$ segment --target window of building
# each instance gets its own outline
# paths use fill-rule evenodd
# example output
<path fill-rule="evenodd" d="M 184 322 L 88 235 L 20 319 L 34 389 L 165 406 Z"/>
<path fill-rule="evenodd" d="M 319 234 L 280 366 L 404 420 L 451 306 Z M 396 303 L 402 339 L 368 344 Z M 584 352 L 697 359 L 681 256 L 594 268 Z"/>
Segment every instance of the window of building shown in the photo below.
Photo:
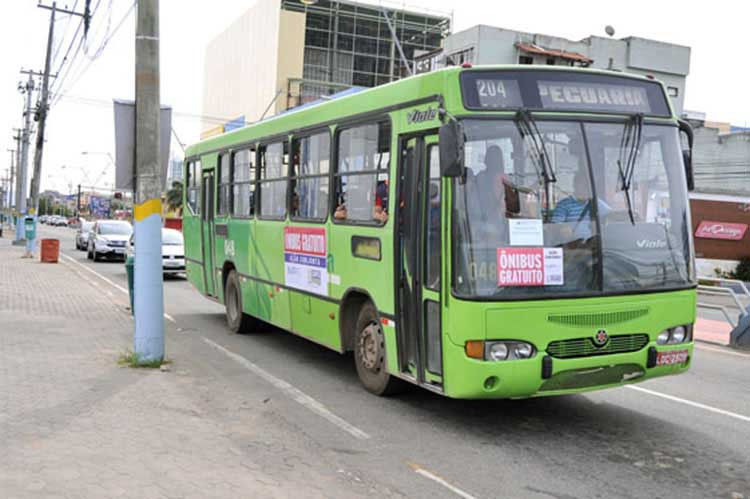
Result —
<path fill-rule="evenodd" d="M 552 65 L 552 66 L 556 65 L 556 59 L 553 57 L 548 57 L 546 60 L 546 64 L 548 65 Z"/>
<path fill-rule="evenodd" d="M 237 217 L 251 217 L 254 213 L 254 203 L 256 168 L 255 148 L 251 149 L 244 149 L 233 153 L 232 160 L 233 165 L 232 170 L 233 174 L 232 181 L 232 214 Z"/>
<path fill-rule="evenodd" d="M 519 64 L 522 64 L 529 65 L 533 64 L 533 57 L 522 55 L 520 56 L 519 57 Z"/>
<path fill-rule="evenodd" d="M 668 88 L 667 86 L 668 94 L 671 97 L 678 97 L 679 93 L 679 89 L 677 87 L 669 86 Z"/>
<path fill-rule="evenodd" d="M 450 64 L 459 66 L 465 63 L 474 63 L 474 46 L 466 49 L 459 51 L 449 55 L 446 59 L 448 62 Z"/>
<path fill-rule="evenodd" d="M 217 210 L 217 216 L 224 216 L 228 215 L 231 201 L 231 172 L 230 153 L 224 153 L 219 156 L 218 167 L 218 187 Z"/>
<path fill-rule="evenodd" d="M 286 201 L 288 174 L 288 142 L 284 141 L 265 145 L 260 148 L 260 177 L 258 185 L 260 199 L 259 216 L 266 218 L 283 219 L 286 215 Z"/>
<path fill-rule="evenodd" d="M 330 159 L 330 135 L 328 131 L 303 138 L 294 139 L 292 143 L 291 198 L 291 217 L 296 219 L 309 220 L 324 220 L 328 212 L 328 206 Z"/>
<path fill-rule="evenodd" d="M 390 157 L 391 128 L 389 122 L 379 122 L 345 129 L 337 134 L 338 161 L 337 170 L 335 174 L 336 196 L 335 220 L 340 221 L 373 223 L 384 224 L 388 218 L 388 170 Z"/>
<path fill-rule="evenodd" d="M 187 204 L 192 213 L 196 214 L 200 214 L 200 205 L 199 201 L 200 185 L 201 164 L 200 160 L 186 161 L 186 192 Z"/>

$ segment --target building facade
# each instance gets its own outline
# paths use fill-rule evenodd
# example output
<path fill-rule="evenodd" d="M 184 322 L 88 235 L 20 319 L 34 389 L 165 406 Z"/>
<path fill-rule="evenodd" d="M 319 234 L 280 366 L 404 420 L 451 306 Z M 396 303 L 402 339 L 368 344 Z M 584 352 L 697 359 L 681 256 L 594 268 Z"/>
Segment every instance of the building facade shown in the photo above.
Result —
<path fill-rule="evenodd" d="M 417 69 L 423 71 L 446 65 L 458 65 L 469 63 L 476 65 L 499 64 L 533 64 L 589 67 L 642 75 L 662 81 L 667 88 L 677 115 L 682 114 L 686 80 L 690 67 L 690 47 L 634 37 L 620 39 L 592 36 L 576 41 L 554 36 L 517 31 L 495 27 L 480 25 L 451 35 L 446 38 L 443 50 L 427 54 L 417 61 Z"/>
<path fill-rule="evenodd" d="M 354 87 L 370 87 L 390 82 L 409 74 L 415 58 L 440 47 L 450 30 L 451 20 L 449 16 L 376 6 L 352 1 L 320 0 L 309 6 L 298 0 L 257 0 L 254 5 L 206 46 L 203 97 L 203 115 L 211 118 L 212 123 L 204 122 L 203 137 L 213 135 Z M 227 121 L 217 128 L 214 120 L 219 117 Z"/>

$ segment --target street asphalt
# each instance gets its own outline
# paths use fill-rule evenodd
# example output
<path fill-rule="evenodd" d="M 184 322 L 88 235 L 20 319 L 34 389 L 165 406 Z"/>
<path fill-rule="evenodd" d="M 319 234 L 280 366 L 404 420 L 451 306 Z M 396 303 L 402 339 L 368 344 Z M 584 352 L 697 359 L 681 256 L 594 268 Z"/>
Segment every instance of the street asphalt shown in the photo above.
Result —
<path fill-rule="evenodd" d="M 178 341 L 180 351 L 215 367 L 214 382 L 244 390 L 249 404 L 269 404 L 289 438 L 306 438 L 317 443 L 312 451 L 338 456 L 352 480 L 377 485 L 377 489 L 408 497 L 521 498 L 750 498 L 750 354 L 698 342 L 691 370 L 685 375 L 654 380 L 637 385 L 586 394 L 515 401 L 455 401 L 418 389 L 390 398 L 374 397 L 360 387 L 351 355 L 342 356 L 293 335 L 268 327 L 252 335 L 232 335 L 226 327 L 223 307 L 203 297 L 183 278 L 165 279 L 165 312 L 170 316 L 169 327 L 182 334 L 168 334 L 166 352 Z M 72 229 L 41 227 L 41 237 L 59 237 L 64 260 L 70 258 L 110 281 L 114 293 L 121 292 L 114 285 L 126 288 L 125 268 L 121 262 L 90 262 L 83 251 L 76 251 Z M 175 358 L 175 363 L 191 363 L 191 358 Z"/>

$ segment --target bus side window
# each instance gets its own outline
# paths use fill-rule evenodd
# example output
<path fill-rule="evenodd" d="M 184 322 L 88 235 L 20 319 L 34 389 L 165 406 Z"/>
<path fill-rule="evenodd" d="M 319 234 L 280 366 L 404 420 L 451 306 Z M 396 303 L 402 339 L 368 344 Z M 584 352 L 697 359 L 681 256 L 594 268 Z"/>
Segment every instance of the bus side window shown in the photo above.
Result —
<path fill-rule="evenodd" d="M 260 177 L 258 185 L 260 200 L 259 216 L 263 218 L 281 219 L 286 216 L 286 202 L 288 166 L 288 141 L 269 144 L 260 149 Z"/>
<path fill-rule="evenodd" d="M 326 131 L 312 136 L 294 139 L 292 148 L 291 217 L 306 220 L 325 220 L 328 210 L 328 176 L 330 165 L 330 133 Z"/>
<path fill-rule="evenodd" d="M 390 146 L 391 134 L 390 123 L 381 122 L 345 129 L 338 133 L 337 142 L 339 160 L 334 178 L 336 189 L 336 205 L 334 215 L 334 220 L 384 224 L 388 218 L 388 171 L 390 160 Z"/>
<path fill-rule="evenodd" d="M 232 208 L 232 215 L 238 217 L 251 217 L 254 213 L 255 172 L 255 149 L 243 149 L 235 152 L 232 156 Z"/>

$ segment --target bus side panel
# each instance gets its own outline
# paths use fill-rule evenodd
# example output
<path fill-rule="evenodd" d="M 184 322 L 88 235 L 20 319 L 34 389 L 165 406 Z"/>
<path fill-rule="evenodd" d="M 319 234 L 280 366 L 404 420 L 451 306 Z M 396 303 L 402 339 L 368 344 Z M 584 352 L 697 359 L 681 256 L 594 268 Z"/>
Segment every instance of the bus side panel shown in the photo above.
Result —
<path fill-rule="evenodd" d="M 234 219 L 228 223 L 228 230 L 230 245 L 224 247 L 224 253 L 220 254 L 222 262 L 229 261 L 233 262 L 237 272 L 241 275 L 248 275 L 251 273 L 250 262 L 250 255 L 252 242 L 252 220 Z"/>
<path fill-rule="evenodd" d="M 198 290 L 205 295 L 205 285 L 203 276 L 201 222 L 200 218 L 187 213 L 188 208 L 184 207 L 185 212 L 183 216 L 183 228 L 184 246 L 186 261 L 186 272 L 188 280 Z M 201 262 L 201 264 L 195 263 L 196 262 Z"/>
<path fill-rule="evenodd" d="M 331 296 L 340 300 L 346 291 L 352 288 L 357 288 L 365 291 L 371 297 L 379 311 L 386 314 L 394 314 L 392 249 L 391 220 L 383 227 L 343 225 L 333 224 L 329 231 L 329 254 L 334 256 L 329 262 L 329 272 Z M 364 238 L 373 241 L 379 241 L 380 247 L 379 256 L 375 252 L 357 255 L 353 254 L 352 237 Z"/>
<path fill-rule="evenodd" d="M 268 307 L 250 308 L 247 312 L 286 330 L 292 329 L 289 297 L 290 293 L 279 285 L 284 284 L 284 229 L 285 223 L 280 221 L 267 221 L 257 220 L 253 248 L 250 258 L 251 270 L 250 274 L 264 282 L 257 283 L 257 290 L 260 294 L 256 301 L 256 305 L 260 304 L 268 298 Z"/>
<path fill-rule="evenodd" d="M 293 312 L 292 322 L 293 330 L 296 333 L 335 350 L 341 351 L 341 344 L 338 326 L 338 320 L 339 304 L 315 298 L 309 295 L 290 290 L 291 308 Z"/>

